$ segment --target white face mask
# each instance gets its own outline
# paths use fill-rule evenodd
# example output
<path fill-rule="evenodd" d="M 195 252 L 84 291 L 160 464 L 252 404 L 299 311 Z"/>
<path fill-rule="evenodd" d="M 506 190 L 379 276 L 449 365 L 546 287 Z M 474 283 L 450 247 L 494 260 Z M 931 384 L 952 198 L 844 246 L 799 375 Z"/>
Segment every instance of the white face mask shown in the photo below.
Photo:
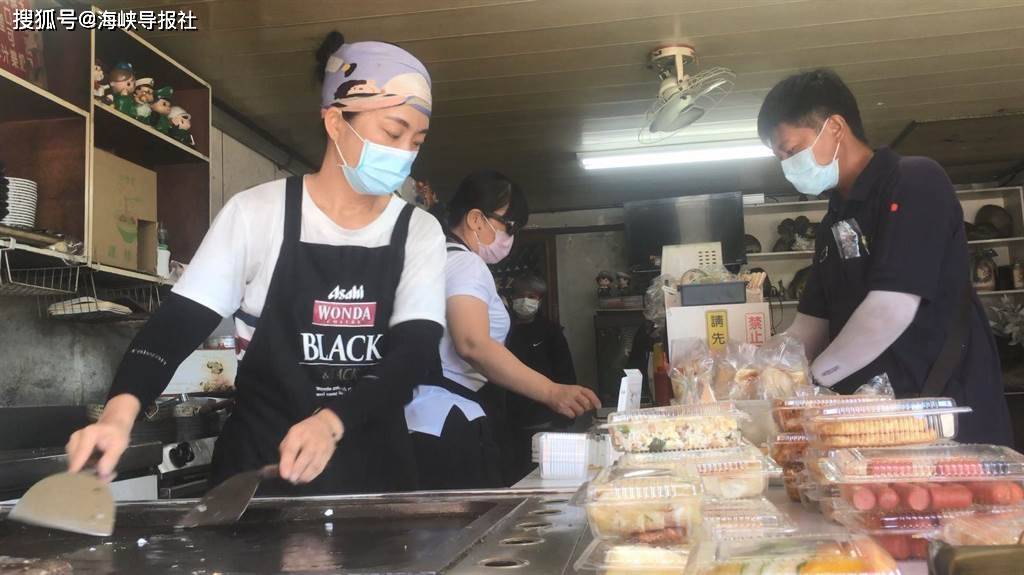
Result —
<path fill-rule="evenodd" d="M 512 303 L 513 310 L 518 317 L 522 319 L 531 319 L 536 315 L 539 309 L 540 300 L 533 298 L 515 298 Z"/>
<path fill-rule="evenodd" d="M 837 157 L 839 146 L 838 142 L 832 161 L 824 166 L 818 164 L 815 158 L 813 149 L 830 120 L 826 120 L 811 146 L 782 161 L 781 166 L 786 178 L 800 193 L 811 196 L 817 196 L 827 190 L 834 188 L 838 185 L 839 169 Z"/>

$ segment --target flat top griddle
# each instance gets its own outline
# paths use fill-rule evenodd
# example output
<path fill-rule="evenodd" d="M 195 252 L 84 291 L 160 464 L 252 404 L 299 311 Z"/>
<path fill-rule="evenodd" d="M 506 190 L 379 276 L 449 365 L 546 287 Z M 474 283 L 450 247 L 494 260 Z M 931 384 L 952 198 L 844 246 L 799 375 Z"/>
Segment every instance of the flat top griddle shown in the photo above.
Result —
<path fill-rule="evenodd" d="M 179 573 L 198 575 L 238 573 L 359 573 L 420 574 L 439 573 L 463 555 L 500 520 L 525 500 L 521 497 L 426 494 L 380 498 L 340 498 L 255 499 L 240 523 L 230 526 L 184 530 L 173 525 L 189 509 L 190 502 L 153 502 L 119 505 L 115 534 L 108 538 L 89 537 L 23 525 L 5 520 L 9 508 L 0 508 L 0 555 L 57 560 L 70 562 L 74 574 L 153 573 Z"/>

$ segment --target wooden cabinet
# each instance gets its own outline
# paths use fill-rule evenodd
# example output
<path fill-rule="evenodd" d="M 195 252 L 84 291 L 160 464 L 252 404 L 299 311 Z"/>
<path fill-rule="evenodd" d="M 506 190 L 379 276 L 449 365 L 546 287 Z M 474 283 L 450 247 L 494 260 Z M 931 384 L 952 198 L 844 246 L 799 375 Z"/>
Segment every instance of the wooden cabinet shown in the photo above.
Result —
<path fill-rule="evenodd" d="M 157 173 L 157 216 L 167 229 L 172 259 L 188 263 L 208 229 L 210 214 L 210 145 L 212 96 L 209 84 L 132 32 L 117 30 L 79 30 L 43 32 L 45 82 L 35 84 L 0 68 L 0 160 L 5 164 L 7 176 L 29 179 L 39 183 L 36 226 L 85 243 L 80 251 L 71 256 L 0 236 L 0 295 L 53 293 L 60 296 L 93 295 L 96 289 L 134 284 L 163 285 L 168 282 L 156 276 L 97 263 L 92 257 L 92 217 L 95 189 L 93 169 L 94 150 L 104 150 Z M 172 105 L 183 107 L 191 116 L 191 132 L 196 146 L 188 146 L 92 98 L 92 68 L 100 60 L 108 70 L 120 61 L 132 63 L 137 77 L 153 77 L 156 87 L 173 87 Z M 35 287 L 61 289 L 4 289 L 43 276 L 65 280 L 71 277 L 89 279 Z M 32 273 L 28 270 L 48 270 L 46 274 Z"/>

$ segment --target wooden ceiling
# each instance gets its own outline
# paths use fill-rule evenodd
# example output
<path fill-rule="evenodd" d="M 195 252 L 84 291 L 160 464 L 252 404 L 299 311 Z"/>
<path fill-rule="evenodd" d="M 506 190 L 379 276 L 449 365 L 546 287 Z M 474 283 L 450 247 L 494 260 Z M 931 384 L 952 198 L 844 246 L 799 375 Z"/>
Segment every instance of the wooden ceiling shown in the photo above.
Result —
<path fill-rule="evenodd" d="M 849 84 L 859 100 L 869 137 L 874 145 L 890 144 L 913 122 L 1024 113 L 1024 0 L 490 0 L 97 0 L 101 8 L 193 10 L 201 31 L 147 33 L 145 37 L 212 83 L 215 96 L 318 166 L 325 144 L 318 112 L 319 90 L 313 79 L 313 52 L 327 32 L 338 28 L 349 41 L 382 40 L 397 43 L 421 58 L 432 75 L 435 105 L 430 135 L 415 169 L 444 194 L 468 171 L 482 166 L 500 169 L 521 182 L 537 210 L 614 205 L 626 200 L 728 190 L 782 192 L 789 189 L 772 159 L 635 170 L 583 172 L 575 158 L 584 132 L 638 128 L 659 84 L 645 63 L 650 49 L 666 43 L 687 43 L 697 48 L 701 66 L 726 66 L 738 74 L 734 91 L 702 121 L 754 120 L 763 97 L 776 81 L 797 71 L 822 66 L 834 68 Z M 948 130 L 928 130 L 900 141 L 903 153 L 926 151 L 950 163 L 956 180 L 1000 177 L 1024 158 L 1021 132 L 1000 131 L 1000 120 L 956 124 L 973 135 L 964 142 L 985 142 L 987 152 L 942 148 Z M 1002 149 L 998 138 L 1006 136 L 1016 140 Z"/>

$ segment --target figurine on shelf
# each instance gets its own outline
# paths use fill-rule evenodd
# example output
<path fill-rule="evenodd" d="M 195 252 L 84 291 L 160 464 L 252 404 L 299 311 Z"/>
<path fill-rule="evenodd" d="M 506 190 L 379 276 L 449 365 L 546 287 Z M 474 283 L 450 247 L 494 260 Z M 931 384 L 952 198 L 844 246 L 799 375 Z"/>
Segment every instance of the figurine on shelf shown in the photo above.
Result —
<path fill-rule="evenodd" d="M 997 265 L 994 258 L 998 253 L 991 249 L 980 249 L 973 252 L 973 266 L 972 283 L 976 291 L 993 291 L 996 286 Z"/>
<path fill-rule="evenodd" d="M 149 118 L 152 112 L 150 105 L 154 100 L 154 80 L 151 78 L 141 78 L 136 81 L 134 93 L 134 100 L 135 106 L 132 116 L 145 123 L 149 123 Z"/>
<path fill-rule="evenodd" d="M 168 117 L 171 124 L 168 135 L 180 142 L 191 147 L 195 148 L 195 142 L 194 138 L 189 131 L 191 127 L 191 117 L 189 113 L 181 107 L 173 106 L 170 110 Z"/>
<path fill-rule="evenodd" d="M 150 106 L 152 113 L 150 117 L 150 123 L 159 131 L 167 135 L 172 125 L 168 117 L 172 107 L 170 99 L 173 95 L 173 89 L 167 85 L 156 90 L 155 95 L 155 100 Z"/>
<path fill-rule="evenodd" d="M 109 83 L 107 83 L 102 61 L 97 59 L 93 68 L 93 88 L 92 92 L 95 100 L 108 105 L 113 105 L 113 98 L 111 94 L 111 89 Z"/>
<path fill-rule="evenodd" d="M 135 86 L 135 81 L 133 68 L 130 63 L 123 62 L 119 62 L 110 73 L 109 77 L 111 90 L 113 94 L 114 107 L 120 112 L 130 116 L 134 116 L 135 107 L 135 103 L 133 94 Z"/>
<path fill-rule="evenodd" d="M 598 297 L 608 297 L 612 296 L 612 289 L 614 281 L 614 276 L 608 271 L 601 271 L 595 279 L 598 287 Z"/>
<path fill-rule="evenodd" d="M 631 275 L 626 272 L 617 272 L 616 276 L 617 284 L 616 283 L 617 291 L 619 296 L 627 296 L 632 295 L 631 282 Z"/>

